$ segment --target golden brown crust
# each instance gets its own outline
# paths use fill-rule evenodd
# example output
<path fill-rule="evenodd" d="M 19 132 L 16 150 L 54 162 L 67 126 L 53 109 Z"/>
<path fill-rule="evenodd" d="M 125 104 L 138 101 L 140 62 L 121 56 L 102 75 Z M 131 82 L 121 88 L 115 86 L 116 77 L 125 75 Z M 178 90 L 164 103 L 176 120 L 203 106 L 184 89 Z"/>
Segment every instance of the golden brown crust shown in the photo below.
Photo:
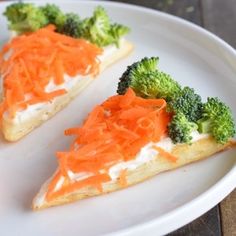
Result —
<path fill-rule="evenodd" d="M 171 161 L 164 157 L 159 154 L 156 159 L 142 165 L 136 169 L 131 171 L 127 171 L 127 186 L 133 185 L 143 181 L 159 173 L 177 168 L 182 166 L 208 157 L 216 153 L 224 150 L 235 145 L 235 142 L 230 141 L 226 144 L 222 145 L 216 142 L 212 137 L 208 137 L 197 141 L 190 145 L 186 144 L 182 144 L 176 145 L 173 149 L 171 153 L 176 156 L 178 160 L 175 162 Z M 45 200 L 40 206 L 37 203 L 40 196 L 38 194 L 33 201 L 32 207 L 35 210 L 43 209 L 49 207 L 68 203 L 79 200 L 85 198 L 102 194 L 97 189 L 90 186 L 88 186 L 71 193 L 48 202 Z M 119 180 L 103 184 L 103 193 L 107 193 L 115 191 L 124 188 L 120 185 Z M 47 183 L 42 190 L 40 194 L 47 191 Z"/>
<path fill-rule="evenodd" d="M 1 125 L 3 134 L 5 139 L 9 141 L 16 141 L 24 136 L 40 125 L 45 121 L 49 119 L 55 115 L 59 111 L 69 104 L 72 99 L 76 96 L 86 87 L 93 81 L 93 78 L 89 77 L 81 80 L 66 94 L 56 98 L 53 100 L 53 104 L 50 104 L 48 108 L 42 109 L 33 117 L 22 122 L 15 124 L 11 119 L 6 116 L 3 116 L 2 123 Z M 100 72 L 101 72 L 111 65 L 115 63 L 119 60 L 130 54 L 133 49 L 133 45 L 128 41 L 124 41 L 118 51 L 117 51 L 107 58 L 101 64 L 100 68 Z"/>

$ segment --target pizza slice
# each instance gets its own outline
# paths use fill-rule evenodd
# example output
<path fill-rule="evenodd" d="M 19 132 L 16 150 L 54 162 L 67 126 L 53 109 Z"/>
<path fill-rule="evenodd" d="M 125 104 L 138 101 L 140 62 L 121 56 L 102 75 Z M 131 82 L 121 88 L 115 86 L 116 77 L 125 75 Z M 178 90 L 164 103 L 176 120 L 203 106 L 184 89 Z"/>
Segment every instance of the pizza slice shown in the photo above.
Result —
<path fill-rule="evenodd" d="M 5 13 L 9 21 L 9 29 L 15 33 L 14 37 L 4 45 L 0 53 L 0 71 L 1 77 L 0 98 L 0 120 L 2 132 L 6 140 L 11 141 L 16 141 L 50 118 L 64 107 L 80 92 L 104 70 L 109 66 L 131 53 L 133 49 L 133 45 L 123 37 L 130 31 L 127 27 L 119 24 L 111 24 L 110 20 L 105 10 L 100 7 L 96 8 L 92 17 L 82 20 L 75 14 L 64 14 L 54 5 L 47 5 L 43 7 L 37 7 L 30 3 L 15 3 L 8 6 Z M 48 19 L 42 24 L 41 19 L 44 15 Z M 37 17 L 32 16 L 33 12 Z"/>
<path fill-rule="evenodd" d="M 43 186 L 33 201 L 33 209 L 37 210 L 71 202 L 85 198 L 115 191 L 143 181 L 161 172 L 171 170 L 189 163 L 197 161 L 234 146 L 235 142 L 233 138 L 235 130 L 231 109 L 217 98 L 209 98 L 204 104 L 199 95 L 192 89 L 188 87 L 183 88 L 167 74 L 158 70 L 157 65 L 158 58 L 145 58 L 128 67 L 120 79 L 117 95 L 112 96 L 92 110 L 82 125 L 65 131 L 65 135 L 75 135 L 75 139 L 67 151 L 57 152 L 58 168 L 54 174 Z"/>

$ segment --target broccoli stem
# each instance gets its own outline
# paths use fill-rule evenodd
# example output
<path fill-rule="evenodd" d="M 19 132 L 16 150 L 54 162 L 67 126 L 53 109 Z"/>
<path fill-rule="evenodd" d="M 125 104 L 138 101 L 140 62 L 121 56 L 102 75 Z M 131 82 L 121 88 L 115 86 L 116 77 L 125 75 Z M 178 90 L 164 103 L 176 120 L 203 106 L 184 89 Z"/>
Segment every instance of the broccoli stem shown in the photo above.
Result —
<path fill-rule="evenodd" d="M 198 131 L 201 133 L 210 133 L 211 129 L 211 123 L 210 119 L 207 119 L 204 118 L 200 119 L 197 123 L 198 127 Z"/>

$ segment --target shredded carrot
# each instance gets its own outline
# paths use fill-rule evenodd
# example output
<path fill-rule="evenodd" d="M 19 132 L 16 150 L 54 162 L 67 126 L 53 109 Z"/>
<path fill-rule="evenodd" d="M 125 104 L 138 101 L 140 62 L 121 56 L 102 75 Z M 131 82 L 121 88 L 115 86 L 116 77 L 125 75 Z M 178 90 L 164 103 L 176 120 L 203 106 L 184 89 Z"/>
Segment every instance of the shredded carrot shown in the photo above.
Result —
<path fill-rule="evenodd" d="M 127 185 L 127 169 L 122 169 L 124 170 L 121 170 L 120 174 L 119 183 L 121 187 L 126 187 Z"/>
<path fill-rule="evenodd" d="M 117 163 L 134 159 L 142 147 L 153 141 L 158 142 L 162 137 L 166 135 L 167 125 L 170 119 L 170 115 L 166 111 L 166 101 L 162 99 L 146 99 L 136 96 L 132 89 L 129 89 L 125 95 L 118 95 L 110 97 L 104 102 L 93 109 L 84 122 L 82 126 L 71 128 L 65 131 L 65 135 L 75 135 L 75 139 L 68 151 L 57 153 L 60 172 L 65 178 L 68 178 L 68 171 L 75 173 L 88 172 L 93 174 L 95 182 L 90 177 L 88 182 L 83 180 L 71 184 L 73 186 L 53 193 L 49 198 L 57 197 L 63 194 L 78 188 L 84 187 L 89 184 L 101 189 L 101 184 L 109 180 L 106 178 L 100 181 L 96 181 L 96 176 L 100 176 L 102 173 L 107 174 L 110 167 Z M 126 171 L 120 172 L 120 185 L 126 185 Z M 173 161 L 176 160 L 171 155 L 164 154 Z"/>
<path fill-rule="evenodd" d="M 48 26 L 30 34 L 18 36 L 14 38 L 9 42 L 5 44 L 0 52 L 0 72 L 3 78 L 4 94 L 4 99 L 0 105 L 0 118 L 3 112 L 8 111 L 11 117 L 14 117 L 16 112 L 20 109 L 26 109 L 28 105 L 31 105 L 36 103 L 49 101 L 58 96 L 60 96 L 67 92 L 65 89 L 58 89 L 51 92 L 45 91 L 46 87 L 50 82 L 54 82 L 55 85 L 60 85 L 64 83 L 64 75 L 66 74 L 73 77 L 78 74 L 83 75 L 91 74 L 93 76 L 97 74 L 99 70 L 99 61 L 96 57 L 102 53 L 102 49 L 91 43 L 83 39 L 77 39 L 55 32 L 55 25 L 48 25 Z M 17 105 L 22 103 L 23 101 L 27 106 L 23 107 Z"/>
<path fill-rule="evenodd" d="M 119 105 L 121 108 L 125 108 L 130 106 L 135 99 L 136 97 L 135 93 L 132 89 L 128 89 L 125 95 L 125 96 L 120 97 Z"/>
<path fill-rule="evenodd" d="M 161 155 L 165 157 L 172 162 L 176 162 L 177 161 L 177 157 L 176 157 L 170 153 L 166 151 L 162 148 L 158 146 L 153 145 L 153 149 L 157 150 L 159 153 Z"/>

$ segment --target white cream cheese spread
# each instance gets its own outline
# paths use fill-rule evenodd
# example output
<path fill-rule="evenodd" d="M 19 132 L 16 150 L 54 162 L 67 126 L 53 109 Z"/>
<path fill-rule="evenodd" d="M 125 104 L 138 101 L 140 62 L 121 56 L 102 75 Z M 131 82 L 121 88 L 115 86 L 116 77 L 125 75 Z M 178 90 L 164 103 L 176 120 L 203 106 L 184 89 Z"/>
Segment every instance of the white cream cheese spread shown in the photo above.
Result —
<path fill-rule="evenodd" d="M 151 142 L 144 146 L 136 156 L 137 157 L 133 160 L 119 163 L 113 166 L 109 169 L 109 174 L 112 180 L 116 180 L 120 175 L 120 172 L 125 169 L 130 170 L 134 170 L 140 166 L 146 163 L 155 159 L 158 153 L 158 151 L 157 150 L 153 148 L 153 146 L 157 146 L 161 148 L 167 152 L 171 152 L 174 147 L 176 146 L 169 137 L 165 137 L 158 142 L 156 143 Z M 192 137 L 192 142 L 196 142 L 196 141 L 207 137 L 209 135 L 207 134 L 201 134 L 197 131 L 195 131 L 191 133 Z"/>
<path fill-rule="evenodd" d="M 128 161 L 120 162 L 114 165 L 109 169 L 108 173 L 112 180 L 116 180 L 120 175 L 120 172 L 125 169 L 130 170 L 134 170 L 140 166 L 146 163 L 155 159 L 158 153 L 158 151 L 157 150 L 153 148 L 153 146 L 157 146 L 161 148 L 167 152 L 171 152 L 174 147 L 176 146 L 169 137 L 166 137 L 155 143 L 151 142 L 144 146 L 136 156 L 133 160 Z M 74 173 L 70 171 L 69 170 L 68 174 L 71 180 L 74 181 L 78 181 L 89 177 L 93 175 L 90 173 L 85 172 L 79 173 Z M 205 138 L 209 136 L 208 134 L 201 134 L 197 131 L 193 131 L 191 135 L 192 135 L 192 142 L 195 142 L 201 139 Z"/>

